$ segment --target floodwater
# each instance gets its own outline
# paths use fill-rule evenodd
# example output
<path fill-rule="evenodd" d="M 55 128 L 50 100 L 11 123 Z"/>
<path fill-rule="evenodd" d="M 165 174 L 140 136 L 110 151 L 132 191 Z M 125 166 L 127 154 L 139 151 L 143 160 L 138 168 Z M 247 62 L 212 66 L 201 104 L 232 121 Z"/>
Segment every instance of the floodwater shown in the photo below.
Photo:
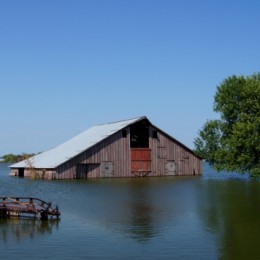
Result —
<path fill-rule="evenodd" d="M 204 175 L 197 177 L 162 177 L 131 179 L 113 179 L 60 181 L 34 180 L 22 178 L 10 177 L 8 168 L 6 164 L 0 164 L 0 196 L 24 196 L 37 197 L 58 205 L 62 214 L 60 221 L 52 220 L 44 221 L 38 220 L 18 219 L 0 220 L 0 245 L 1 259 L 172 259 L 260 259 L 260 183 L 249 178 L 245 175 L 223 173 L 217 173 L 204 163 Z"/>

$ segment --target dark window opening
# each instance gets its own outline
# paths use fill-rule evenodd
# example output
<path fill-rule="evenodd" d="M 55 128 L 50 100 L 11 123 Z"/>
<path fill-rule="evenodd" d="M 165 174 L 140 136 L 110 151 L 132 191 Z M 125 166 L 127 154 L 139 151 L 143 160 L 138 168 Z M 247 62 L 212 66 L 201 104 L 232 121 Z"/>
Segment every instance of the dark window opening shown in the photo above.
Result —
<path fill-rule="evenodd" d="M 127 137 L 127 130 L 123 129 L 122 132 L 122 137 L 125 138 Z"/>
<path fill-rule="evenodd" d="M 149 148 L 149 123 L 145 120 L 138 122 L 130 127 L 130 132 L 131 148 Z"/>
<path fill-rule="evenodd" d="M 157 139 L 155 138 L 159 137 L 157 135 L 157 131 L 153 131 L 153 138 Z"/>

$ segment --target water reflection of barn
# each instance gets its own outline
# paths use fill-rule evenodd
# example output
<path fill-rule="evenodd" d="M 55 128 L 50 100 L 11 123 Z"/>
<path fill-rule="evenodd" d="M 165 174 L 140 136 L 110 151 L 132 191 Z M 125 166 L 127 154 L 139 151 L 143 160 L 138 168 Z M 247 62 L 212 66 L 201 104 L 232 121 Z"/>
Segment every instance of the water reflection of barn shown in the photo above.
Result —
<path fill-rule="evenodd" d="M 37 155 L 29 159 L 10 166 L 11 170 L 11 175 L 23 177 L 28 177 L 33 174 L 37 177 L 49 179 L 97 178 L 114 177 L 162 176 L 177 175 L 199 175 L 201 172 L 201 159 L 197 156 L 187 147 L 155 126 L 145 117 L 140 117 L 132 119 L 95 126 L 64 143 L 52 149 Z"/>

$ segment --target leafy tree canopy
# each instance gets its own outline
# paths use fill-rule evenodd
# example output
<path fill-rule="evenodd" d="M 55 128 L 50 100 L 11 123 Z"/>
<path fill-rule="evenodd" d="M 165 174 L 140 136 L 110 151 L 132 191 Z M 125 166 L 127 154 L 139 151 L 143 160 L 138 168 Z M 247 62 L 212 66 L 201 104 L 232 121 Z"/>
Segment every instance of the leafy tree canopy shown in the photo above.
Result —
<path fill-rule="evenodd" d="M 211 164 L 215 169 L 219 170 L 236 171 L 242 173 L 249 173 L 251 176 L 260 177 L 260 73 L 246 77 L 242 76 L 232 76 L 227 78 L 217 88 L 214 104 L 214 111 L 220 114 L 220 119 L 207 121 L 199 132 L 199 136 L 194 140 L 195 148 L 195 152 Z"/>

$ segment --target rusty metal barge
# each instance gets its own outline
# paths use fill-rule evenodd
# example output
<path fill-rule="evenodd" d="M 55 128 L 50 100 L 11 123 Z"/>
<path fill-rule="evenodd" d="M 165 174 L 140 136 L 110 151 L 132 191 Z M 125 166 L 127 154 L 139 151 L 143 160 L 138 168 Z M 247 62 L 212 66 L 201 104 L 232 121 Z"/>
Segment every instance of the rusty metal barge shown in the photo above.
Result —
<path fill-rule="evenodd" d="M 54 209 L 52 206 L 52 203 L 43 201 L 43 200 L 37 198 L 27 197 L 12 197 L 2 196 L 4 197 L 0 197 L 0 218 L 20 217 L 31 218 L 38 218 L 43 220 L 55 217 L 58 219 L 59 218 L 61 214 L 57 205 Z"/>

